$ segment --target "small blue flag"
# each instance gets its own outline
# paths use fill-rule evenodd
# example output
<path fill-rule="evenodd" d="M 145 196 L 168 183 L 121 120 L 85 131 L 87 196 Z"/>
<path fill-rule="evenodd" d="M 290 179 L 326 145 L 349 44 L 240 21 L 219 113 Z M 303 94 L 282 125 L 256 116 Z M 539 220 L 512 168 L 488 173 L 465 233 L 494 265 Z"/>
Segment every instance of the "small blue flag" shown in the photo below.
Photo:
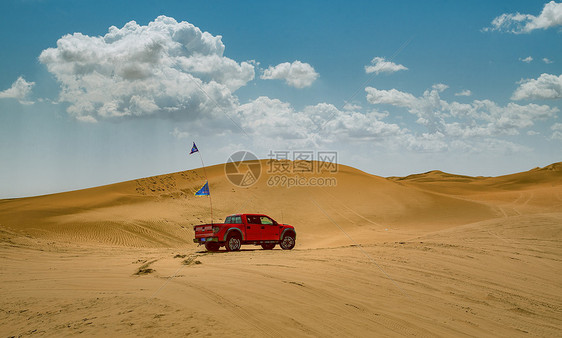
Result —
<path fill-rule="evenodd" d="M 190 154 L 194 154 L 192 153 L 198 152 L 198 149 L 195 143 L 193 141 L 193 145 L 192 148 L 190 152 Z"/>
<path fill-rule="evenodd" d="M 204 186 L 199 189 L 195 194 L 195 196 L 201 196 L 210 195 L 209 186 L 207 181 Z"/>

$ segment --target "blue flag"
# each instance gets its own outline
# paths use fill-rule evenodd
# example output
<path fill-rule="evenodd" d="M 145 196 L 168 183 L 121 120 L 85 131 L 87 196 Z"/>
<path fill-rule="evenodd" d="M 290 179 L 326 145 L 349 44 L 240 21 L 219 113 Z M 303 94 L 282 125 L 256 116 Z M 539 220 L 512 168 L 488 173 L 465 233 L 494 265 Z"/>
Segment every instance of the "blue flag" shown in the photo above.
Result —
<path fill-rule="evenodd" d="M 201 196 L 210 195 L 209 186 L 207 181 L 204 186 L 199 189 L 195 194 L 195 196 Z"/>
<path fill-rule="evenodd" d="M 193 141 L 193 145 L 192 148 L 190 152 L 190 154 L 194 154 L 192 153 L 198 152 L 198 149 L 195 143 Z"/>

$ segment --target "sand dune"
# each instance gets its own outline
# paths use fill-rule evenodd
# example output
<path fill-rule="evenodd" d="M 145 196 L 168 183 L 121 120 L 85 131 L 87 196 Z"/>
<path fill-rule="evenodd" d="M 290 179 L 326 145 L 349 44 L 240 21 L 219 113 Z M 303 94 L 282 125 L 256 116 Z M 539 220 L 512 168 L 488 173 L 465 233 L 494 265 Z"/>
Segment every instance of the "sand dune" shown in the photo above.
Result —
<path fill-rule="evenodd" d="M 494 206 L 420 187 L 371 175 L 349 167 L 340 166 L 338 174 L 323 173 L 320 177 L 337 179 L 335 187 L 268 187 L 267 162 L 262 161 L 262 178 L 254 185 L 248 188 L 242 188 L 232 185 L 225 176 L 223 166 L 215 166 L 207 168 L 212 194 L 214 213 L 214 222 L 221 222 L 227 214 L 239 212 L 260 212 L 268 214 L 279 220 L 299 227 L 299 244 L 305 247 L 317 246 L 322 238 L 332 242 L 335 234 L 341 234 L 340 230 L 331 224 L 324 213 L 329 209 L 331 218 L 350 232 L 379 231 L 414 229 L 421 231 L 429 231 L 496 217 L 501 215 Z M 202 169 L 114 184 L 102 187 L 59 194 L 11 200 L 0 201 L 0 222 L 13 231 L 26 235 L 60 241 L 102 243 L 129 246 L 172 246 L 190 242 L 192 235 L 191 225 L 211 222 L 208 197 L 197 197 L 193 194 L 206 181 Z M 362 243 L 371 241 L 373 236 L 356 238 Z M 318 174 L 299 174 L 305 177 Z"/>
<path fill-rule="evenodd" d="M 438 335 L 443 336 L 559 336 L 562 325 L 562 163 L 499 177 L 469 177 L 435 171 L 403 177 L 380 178 L 343 165 L 337 173 L 297 174 L 304 178 L 317 177 L 337 180 L 336 186 L 268 187 L 268 164 L 262 160 L 262 177 L 250 188 L 235 187 L 225 177 L 223 165 L 206 168 L 213 201 L 213 221 L 221 222 L 227 214 L 238 212 L 261 212 L 298 228 L 297 247 L 292 251 L 264 251 L 248 246 L 242 252 L 209 254 L 192 243 L 192 225 L 210 222 L 208 197 L 193 196 L 207 179 L 201 169 L 135 180 L 96 188 L 51 195 L 0 201 L 0 284 L 0 332 L 5 336 L 42 334 L 52 336 L 77 334 L 135 336 L 177 335 L 308 336 Z"/>

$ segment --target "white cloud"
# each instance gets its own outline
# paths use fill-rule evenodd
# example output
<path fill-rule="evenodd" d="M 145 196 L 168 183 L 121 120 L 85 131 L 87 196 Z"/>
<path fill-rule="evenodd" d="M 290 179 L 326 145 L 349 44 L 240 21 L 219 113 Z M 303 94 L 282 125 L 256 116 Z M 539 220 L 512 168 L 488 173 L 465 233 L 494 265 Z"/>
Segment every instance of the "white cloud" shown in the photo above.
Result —
<path fill-rule="evenodd" d="M 448 86 L 441 84 L 432 85 L 432 90 L 426 90 L 422 97 L 417 98 L 413 95 L 409 93 L 399 91 L 395 89 L 387 90 L 381 90 L 371 87 L 366 88 L 368 102 L 375 104 L 389 104 L 393 106 L 406 108 L 418 117 L 417 123 L 424 125 L 429 129 L 431 133 L 441 130 L 442 121 L 443 117 L 441 112 L 445 102 L 440 100 L 439 93 L 446 89 Z"/>
<path fill-rule="evenodd" d="M 559 76 L 543 73 L 538 79 L 527 79 L 520 81 L 520 85 L 514 92 L 512 96 L 512 100 L 521 100 L 525 99 L 529 100 L 536 99 L 558 99 L 562 98 L 562 75 Z"/>
<path fill-rule="evenodd" d="M 304 111 L 308 116 L 331 116 L 331 119 L 322 121 L 324 127 L 320 136 L 326 137 L 326 135 L 335 136 L 337 140 L 347 141 L 354 140 L 352 141 L 386 142 L 390 139 L 404 134 L 406 131 L 401 129 L 398 125 L 380 121 L 380 114 L 373 112 L 364 114 L 360 112 L 344 112 L 337 110 L 335 106 L 324 103 L 306 107 Z"/>
<path fill-rule="evenodd" d="M 529 63 L 533 61 L 533 58 L 530 56 L 529 56 L 525 58 L 519 58 L 519 60 L 525 63 Z"/>
<path fill-rule="evenodd" d="M 362 107 L 359 105 L 346 102 L 344 106 L 343 105 L 343 109 L 347 111 L 352 110 L 360 110 Z"/>
<path fill-rule="evenodd" d="M 532 136 L 537 135 L 541 134 L 540 133 L 534 130 L 529 130 L 528 132 L 527 130 L 527 135 Z"/>
<path fill-rule="evenodd" d="M 400 64 L 397 64 L 390 61 L 386 61 L 384 57 L 374 57 L 371 61 L 371 65 L 365 66 L 366 73 L 373 73 L 377 74 L 384 73 L 393 73 L 402 70 L 407 70 L 408 68 Z"/>
<path fill-rule="evenodd" d="M 263 96 L 239 107 L 238 114 L 242 127 L 248 133 L 262 140 L 266 139 L 307 140 L 309 137 L 307 130 L 311 129 L 311 120 L 302 114 L 298 114 L 289 103 Z"/>
<path fill-rule="evenodd" d="M 188 138 L 190 137 L 190 133 L 184 131 L 180 131 L 177 127 L 171 132 L 170 133 L 174 138 L 179 139 L 183 139 Z"/>
<path fill-rule="evenodd" d="M 385 111 L 382 112 L 375 109 L 376 110 L 373 110 L 369 113 L 371 114 L 379 120 L 381 120 L 389 116 L 390 115 L 389 112 Z"/>
<path fill-rule="evenodd" d="M 465 96 L 467 97 L 472 95 L 472 92 L 469 90 L 463 90 L 460 92 L 458 92 L 453 95 L 458 96 Z"/>
<path fill-rule="evenodd" d="M 287 102 L 263 96 L 240 106 L 234 92 L 254 78 L 255 61 L 238 62 L 223 56 L 224 48 L 221 37 L 209 34 L 188 23 L 162 16 L 145 26 L 130 22 L 120 29 L 112 26 L 104 37 L 92 37 L 77 33 L 58 39 L 56 48 L 50 48 L 41 53 L 40 59 L 61 84 L 60 101 L 68 104 L 67 112 L 83 122 L 95 123 L 104 119 L 131 118 L 142 116 L 160 116 L 188 122 L 170 132 L 177 139 L 189 138 L 195 130 L 209 130 L 214 128 L 226 138 L 235 128 L 223 114 L 228 113 L 248 134 L 257 146 L 277 142 L 284 147 L 348 144 L 359 144 L 370 146 L 378 144 L 416 151 L 444 151 L 454 149 L 473 151 L 485 149 L 488 144 L 511 150 L 521 149 L 512 143 L 497 140 L 498 135 L 515 135 L 523 129 L 534 125 L 535 120 L 552 117 L 559 109 L 547 106 L 509 104 L 503 107 L 487 100 L 467 104 L 443 101 L 439 94 L 449 87 L 444 84 L 435 84 L 418 97 L 395 89 L 383 90 L 366 87 L 367 99 L 371 104 L 386 104 L 407 109 L 427 131 L 416 132 L 382 120 L 390 114 L 374 109 L 363 113 L 358 104 L 347 104 L 341 110 L 329 103 L 320 103 L 297 110 Z M 318 75 L 310 65 L 297 61 L 267 68 L 261 78 L 281 79 L 298 88 L 310 86 Z M 370 72 L 376 73 L 406 70 L 404 66 L 375 58 Z"/>
<path fill-rule="evenodd" d="M 422 133 L 418 135 L 408 134 L 405 138 L 406 146 L 409 150 L 417 152 L 441 152 L 449 150 L 450 144 L 446 137 L 443 133 L 439 132 L 434 133 Z"/>
<path fill-rule="evenodd" d="M 12 85 L 10 88 L 0 92 L 0 98 L 10 98 L 17 99 L 20 103 L 25 104 L 31 104 L 34 102 L 26 100 L 31 92 L 32 88 L 35 84 L 35 82 L 27 82 L 21 75 Z"/>
<path fill-rule="evenodd" d="M 553 130 L 553 134 L 552 134 L 551 138 L 554 139 L 562 140 L 562 123 L 556 123 L 551 126 L 551 130 Z"/>
<path fill-rule="evenodd" d="M 530 14 L 510 13 L 505 13 L 495 18 L 492 22 L 492 27 L 484 28 L 483 31 L 502 31 L 517 34 L 530 32 L 537 29 L 546 29 L 562 25 L 562 3 L 556 3 L 555 0 L 545 4 L 542 11 L 538 17 Z"/>
<path fill-rule="evenodd" d="M 491 151 L 497 153 L 518 153 L 528 151 L 530 148 L 499 138 L 503 135 L 515 135 L 534 125 L 537 120 L 553 118 L 559 109 L 534 104 L 522 105 L 511 103 L 505 106 L 500 106 L 489 100 L 475 100 L 469 104 L 443 101 L 438 94 L 448 86 L 438 83 L 418 97 L 395 89 L 389 90 L 380 90 L 370 87 L 366 88 L 369 102 L 376 104 L 383 103 L 405 108 L 417 118 L 417 123 L 427 131 L 414 131 L 382 120 L 389 114 L 375 110 L 365 113 L 361 112 L 359 105 L 349 105 L 343 110 L 337 109 L 334 105 L 323 103 L 308 106 L 301 110 L 296 110 L 289 103 L 267 97 L 261 97 L 240 106 L 236 117 L 243 127 L 252 137 L 256 146 L 283 147 L 309 147 L 334 146 L 340 144 L 349 144 L 370 146 L 381 145 L 388 148 L 418 152 L 442 152 L 453 151 L 477 153 Z"/>
<path fill-rule="evenodd" d="M 533 149 L 527 146 L 500 139 L 494 138 L 486 138 L 477 141 L 477 146 L 481 149 L 486 149 L 489 153 L 494 154 L 506 154 L 508 155 L 526 153 L 532 153 Z"/>
<path fill-rule="evenodd" d="M 560 131 L 562 131 L 562 123 L 556 123 L 551 126 L 551 130 Z"/>
<path fill-rule="evenodd" d="M 448 85 L 443 84 L 441 83 L 437 83 L 439 84 L 435 84 L 431 87 L 434 89 L 438 91 L 438 92 L 442 92 L 447 89 L 449 88 Z"/>
<path fill-rule="evenodd" d="M 489 100 L 474 100 L 470 106 L 468 111 L 461 107 L 460 109 L 455 103 L 449 104 L 446 108 L 453 116 L 461 120 L 461 124 L 453 123 L 448 123 L 446 126 L 452 134 L 457 131 L 462 137 L 471 136 L 517 135 L 523 129 L 533 126 L 536 120 L 542 120 L 555 117 L 559 109 L 543 105 L 530 104 L 526 105 L 519 105 L 511 102 L 502 107 Z M 454 128 L 461 125 L 460 129 Z"/>
<path fill-rule="evenodd" d="M 254 78 L 254 66 L 249 62 L 239 63 L 222 55 L 225 48 L 220 36 L 214 36 L 186 22 L 178 22 L 171 17 L 161 16 L 143 27 L 132 20 L 120 29 L 112 25 L 105 36 L 89 36 L 79 33 L 65 35 L 57 41 L 57 47 L 44 50 L 38 58 L 61 84 L 59 101 L 68 103 L 67 112 L 83 121 L 91 121 L 107 118 L 134 117 L 151 115 L 179 119 L 196 120 L 221 115 L 223 110 L 233 110 L 238 104 L 233 92 Z"/>
<path fill-rule="evenodd" d="M 306 106 L 302 111 L 297 111 L 288 103 L 266 97 L 260 97 L 248 103 L 241 105 L 238 114 L 242 127 L 262 145 L 266 143 L 277 143 L 286 147 L 292 145 L 304 147 L 311 147 L 323 144 L 332 144 L 338 141 L 354 141 L 385 142 L 405 132 L 398 125 L 379 121 L 380 114 L 372 112 L 366 114 L 356 111 L 344 111 L 337 109 L 334 105 L 326 103 L 319 103 L 315 105 Z"/>
<path fill-rule="evenodd" d="M 399 91 L 395 89 L 387 90 L 379 90 L 375 88 L 371 87 L 366 88 L 368 102 L 375 104 L 389 104 L 395 106 L 406 107 L 408 108 L 414 105 L 416 101 L 416 99 L 412 94 Z"/>
<path fill-rule="evenodd" d="M 90 115 L 78 115 L 80 116 L 76 116 L 76 119 L 82 122 L 91 123 L 96 123 L 98 122 L 97 119 Z"/>
<path fill-rule="evenodd" d="M 291 63 L 287 62 L 279 64 L 276 66 L 270 66 L 265 70 L 261 76 L 261 79 L 277 79 L 284 80 L 287 84 L 296 88 L 302 88 L 311 86 L 313 82 L 317 79 L 319 75 L 310 64 L 309 64 L 297 60 Z"/>
<path fill-rule="evenodd" d="M 547 105 L 538 105 L 534 104 L 522 105 L 510 103 L 502 107 L 489 100 L 475 100 L 469 104 L 443 101 L 439 96 L 439 91 L 443 86 L 433 86 L 432 90 L 426 90 L 422 96 L 416 97 L 409 93 L 401 92 L 395 89 L 387 90 L 380 90 L 370 87 L 366 87 L 367 99 L 371 104 L 390 104 L 394 106 L 406 108 L 409 112 L 417 117 L 417 123 L 427 128 L 427 135 L 421 138 L 426 142 L 439 143 L 440 135 L 454 139 L 461 139 L 477 137 L 493 137 L 501 135 L 518 135 L 522 129 L 533 126 L 535 121 L 555 117 L 559 109 L 555 107 L 551 108 Z"/>
<path fill-rule="evenodd" d="M 544 58 L 542 59 L 544 63 L 548 64 L 552 64 L 553 62 L 553 61 L 547 58 Z"/>

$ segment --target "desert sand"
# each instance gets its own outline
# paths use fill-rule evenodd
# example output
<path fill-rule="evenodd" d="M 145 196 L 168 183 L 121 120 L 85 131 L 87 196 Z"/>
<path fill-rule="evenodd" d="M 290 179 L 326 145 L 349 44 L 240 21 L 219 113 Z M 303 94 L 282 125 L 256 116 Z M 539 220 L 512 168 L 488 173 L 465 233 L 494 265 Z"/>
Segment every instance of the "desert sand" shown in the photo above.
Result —
<path fill-rule="evenodd" d="M 206 180 L 201 169 L 135 180 L 96 188 L 29 198 L 0 200 L 0 335 L 5 336 L 67 336 L 79 334 L 90 336 L 356 336 L 361 337 L 384 336 L 562 336 L 562 163 L 501 177 L 469 177 L 434 171 L 402 177 L 378 177 L 340 164 L 338 173 L 307 174 L 338 180 L 335 187 L 267 187 L 267 164 L 263 160 L 261 180 L 249 188 L 236 187 L 226 179 L 222 165 L 206 168 L 212 196 L 214 222 L 220 222 L 229 214 L 241 212 L 263 213 L 297 228 L 297 245 L 293 251 L 265 251 L 255 246 L 243 246 L 243 251 L 210 253 L 193 243 L 193 225 L 211 222 L 208 197 L 193 196 Z"/>

